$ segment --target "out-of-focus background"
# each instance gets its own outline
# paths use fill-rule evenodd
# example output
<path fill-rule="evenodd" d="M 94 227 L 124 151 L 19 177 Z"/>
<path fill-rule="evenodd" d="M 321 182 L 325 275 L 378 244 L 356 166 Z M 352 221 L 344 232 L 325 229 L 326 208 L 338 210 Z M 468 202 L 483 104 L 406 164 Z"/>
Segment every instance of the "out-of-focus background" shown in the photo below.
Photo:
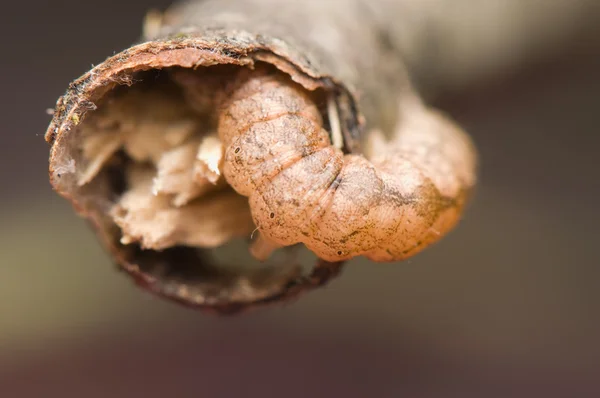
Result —
<path fill-rule="evenodd" d="M 511 397 L 600 396 L 600 209 L 600 34 L 588 24 L 556 36 L 556 44 L 521 62 L 471 82 L 467 77 L 430 97 L 432 101 L 455 117 L 473 135 L 481 154 L 481 181 L 474 201 L 460 227 L 440 243 L 411 260 L 397 264 L 374 264 L 359 260 L 349 263 L 342 276 L 327 287 L 283 308 L 268 309 L 233 318 L 217 318 L 164 302 L 137 289 L 111 263 L 84 222 L 76 217 L 68 204 L 52 192 L 47 179 L 47 146 L 42 137 L 51 117 L 46 114 L 69 82 L 106 57 L 137 41 L 146 9 L 167 7 L 169 0 L 80 2 L 76 0 L 3 3 L 1 17 L 0 78 L 2 83 L 0 145 L 0 397 L 249 397 L 268 396 L 389 397 L 412 396 Z M 544 15 L 544 1 L 531 11 Z M 564 7 L 577 7 L 581 2 L 563 1 Z M 585 13 L 599 12 L 588 3 Z"/>

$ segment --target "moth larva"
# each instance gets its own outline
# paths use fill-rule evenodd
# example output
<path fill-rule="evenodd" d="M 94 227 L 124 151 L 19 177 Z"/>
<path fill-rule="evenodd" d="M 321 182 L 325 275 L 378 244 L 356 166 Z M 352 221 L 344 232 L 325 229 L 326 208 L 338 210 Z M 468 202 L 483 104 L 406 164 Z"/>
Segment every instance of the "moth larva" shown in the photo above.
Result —
<path fill-rule="evenodd" d="M 409 100 L 401 104 L 403 117 L 392 140 L 383 144 L 374 142 L 370 159 L 358 154 L 346 154 L 332 144 L 318 108 L 304 90 L 283 75 L 258 69 L 254 71 L 242 71 L 231 85 L 223 102 L 218 125 L 218 135 L 225 149 L 223 172 L 226 181 L 239 193 L 248 197 L 254 222 L 264 236 L 279 245 L 286 246 L 301 242 L 320 257 L 328 261 L 339 261 L 363 255 L 374 261 L 391 261 L 403 259 L 415 254 L 447 233 L 459 220 L 466 196 L 474 181 L 475 158 L 471 143 L 463 132 L 439 114 L 425 108 L 416 100 Z"/>

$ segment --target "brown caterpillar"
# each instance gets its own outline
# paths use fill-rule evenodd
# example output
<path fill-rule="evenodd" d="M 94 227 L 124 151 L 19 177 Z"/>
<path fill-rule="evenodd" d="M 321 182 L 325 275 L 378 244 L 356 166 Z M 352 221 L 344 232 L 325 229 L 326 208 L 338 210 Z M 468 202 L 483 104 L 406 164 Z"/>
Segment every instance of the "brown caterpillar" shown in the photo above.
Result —
<path fill-rule="evenodd" d="M 401 105 L 401 120 L 391 140 L 386 142 L 380 133 L 370 132 L 366 155 L 345 154 L 331 143 L 329 134 L 323 127 L 322 117 L 316 105 L 302 88 L 280 73 L 259 69 L 242 71 L 230 85 L 222 102 L 218 125 L 218 134 L 225 150 L 223 172 L 225 179 L 240 194 L 248 197 L 253 220 L 263 236 L 281 246 L 303 243 L 318 256 L 328 261 L 339 261 L 363 255 L 374 261 L 392 261 L 404 259 L 417 253 L 446 234 L 460 219 L 466 197 L 475 181 L 475 152 L 466 134 L 441 115 L 424 107 L 415 97 L 409 96 Z"/>

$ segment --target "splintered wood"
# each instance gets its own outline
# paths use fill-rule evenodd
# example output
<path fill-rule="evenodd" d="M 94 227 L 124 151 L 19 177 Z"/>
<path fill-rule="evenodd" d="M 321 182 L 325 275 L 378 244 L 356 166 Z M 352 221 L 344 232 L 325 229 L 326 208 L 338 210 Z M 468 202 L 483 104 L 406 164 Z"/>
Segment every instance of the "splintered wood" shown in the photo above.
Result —
<path fill-rule="evenodd" d="M 141 88 L 133 87 L 125 93 L 117 93 L 87 119 L 82 130 L 83 137 L 81 150 L 88 166 L 79 174 L 78 183 L 81 187 L 92 181 L 117 152 L 123 151 L 129 159 L 125 177 L 127 188 L 110 211 L 110 215 L 122 231 L 121 244 L 137 243 L 144 249 L 160 250 L 180 245 L 208 248 L 219 246 L 234 238 L 250 236 L 254 228 L 247 201 L 228 187 L 221 175 L 222 145 L 209 124 L 171 87 Z"/>
<path fill-rule="evenodd" d="M 169 196 L 152 192 L 153 178 L 156 172 L 152 167 L 134 166 L 128 170 L 127 180 L 129 188 L 112 209 L 111 214 L 123 233 L 121 241 L 124 245 L 136 242 L 146 249 L 161 250 L 178 245 L 184 245 L 210 248 L 219 246 L 233 238 L 249 235 L 254 227 L 247 206 L 247 200 L 229 189 L 215 194 L 205 196 L 185 205 L 178 207 L 174 206 Z"/>

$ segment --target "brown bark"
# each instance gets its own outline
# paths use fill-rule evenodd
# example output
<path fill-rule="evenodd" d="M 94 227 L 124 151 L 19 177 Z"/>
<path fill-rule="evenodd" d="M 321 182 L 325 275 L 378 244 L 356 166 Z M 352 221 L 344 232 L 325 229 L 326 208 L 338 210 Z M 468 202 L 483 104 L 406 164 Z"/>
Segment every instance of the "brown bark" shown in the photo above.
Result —
<path fill-rule="evenodd" d="M 181 4 L 171 9 L 163 16 L 154 16 L 146 27 L 146 42 L 132 47 L 108 59 L 72 83 L 64 96 L 59 99 L 46 139 L 52 145 L 50 159 L 50 179 L 55 189 L 71 201 L 80 214 L 89 219 L 119 265 L 146 289 L 187 304 L 220 312 L 230 312 L 264 303 L 287 299 L 321 285 L 339 273 L 341 262 L 320 261 L 310 276 L 302 276 L 299 267 L 292 265 L 266 267 L 259 270 L 227 270 L 211 264 L 197 248 L 184 245 L 201 241 L 183 225 L 173 229 L 169 235 L 135 243 L 136 231 L 125 226 L 128 217 L 139 221 L 145 217 L 134 205 L 145 200 L 143 194 L 129 206 L 119 201 L 121 209 L 111 211 L 127 189 L 140 181 L 127 172 L 133 161 L 160 164 L 164 153 L 174 150 L 191 134 L 209 135 L 216 118 L 202 114 L 202 110 L 214 105 L 182 96 L 173 83 L 182 84 L 181 70 L 207 68 L 216 83 L 204 87 L 218 91 L 233 69 L 267 64 L 284 73 L 316 102 L 332 103 L 336 118 L 327 118 L 330 128 L 340 130 L 344 152 L 368 158 L 375 156 L 371 133 L 376 132 L 408 156 L 405 161 L 428 179 L 431 189 L 418 193 L 417 201 L 424 198 L 426 206 L 413 211 L 436 214 L 427 226 L 436 235 L 442 235 L 457 222 L 473 181 L 474 151 L 466 141 L 447 148 L 437 138 L 438 130 L 459 131 L 446 121 L 435 116 L 436 123 L 425 123 L 423 142 L 409 139 L 410 148 L 405 148 L 406 126 L 419 126 L 420 116 L 429 121 L 429 111 L 424 111 L 407 78 L 400 53 L 393 45 L 392 31 L 373 11 L 371 2 L 356 0 L 346 2 L 320 1 L 287 2 L 272 0 L 211 0 Z M 182 195 L 172 205 L 181 207 L 200 193 L 184 188 L 179 178 L 177 185 Z M 441 155 L 433 164 L 414 148 L 427 149 L 428 145 Z M 431 234 L 422 241 L 411 235 L 407 243 L 423 249 L 423 244 L 440 238 Z M 148 133 L 149 129 L 171 129 L 178 126 L 170 139 Z M 382 167 L 391 162 L 397 171 L 410 167 L 394 159 L 380 159 Z M 111 140 L 97 139 L 99 126 L 117 132 L 111 135 Z M 168 220 L 159 233 L 172 226 L 173 212 L 160 213 Z M 447 172 L 458 173 L 457 181 L 434 177 Z M 203 201 L 228 193 L 216 187 Z M 399 10 L 397 3 L 385 2 L 391 15 Z M 173 183 L 176 167 L 165 166 Z M 149 205 L 155 213 L 169 204 Z M 120 118 L 117 113 L 132 102 L 131 108 Z M 157 92 L 159 99 L 148 102 Z M 449 207 L 453 212 L 439 215 Z M 142 135 L 135 133 L 145 126 Z M 432 143 L 422 144 L 433 136 Z M 388 258 L 381 253 L 376 258 Z"/>

